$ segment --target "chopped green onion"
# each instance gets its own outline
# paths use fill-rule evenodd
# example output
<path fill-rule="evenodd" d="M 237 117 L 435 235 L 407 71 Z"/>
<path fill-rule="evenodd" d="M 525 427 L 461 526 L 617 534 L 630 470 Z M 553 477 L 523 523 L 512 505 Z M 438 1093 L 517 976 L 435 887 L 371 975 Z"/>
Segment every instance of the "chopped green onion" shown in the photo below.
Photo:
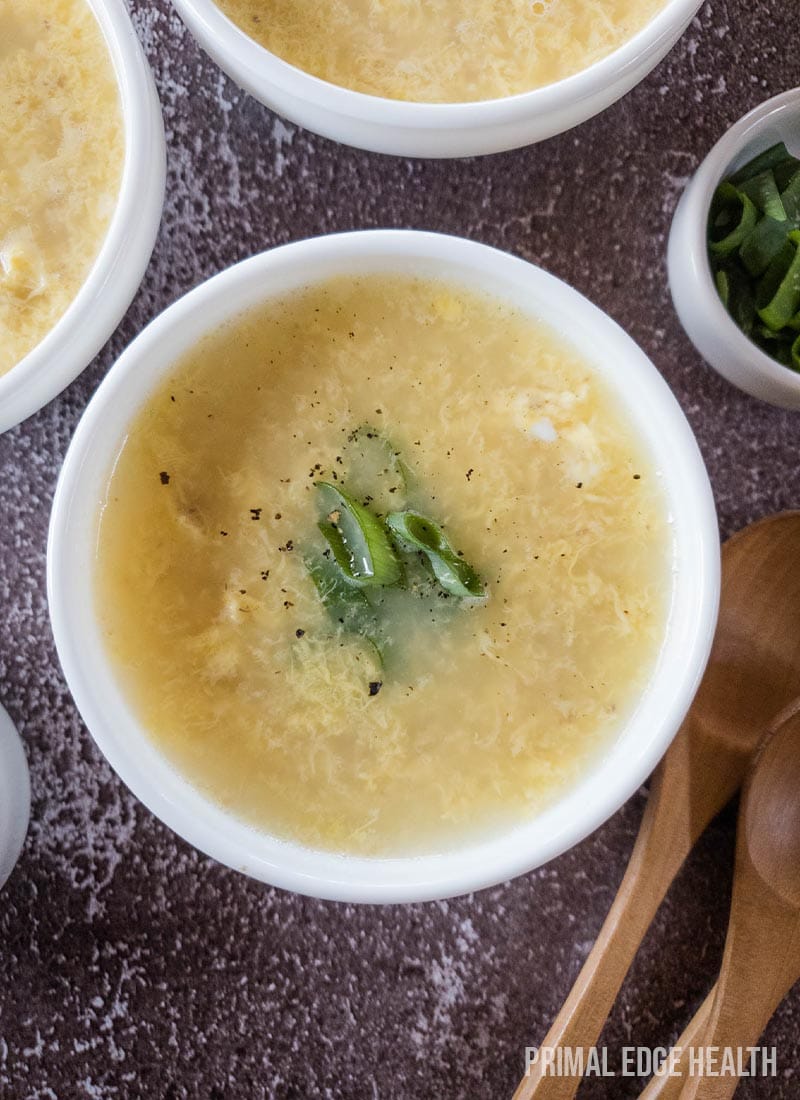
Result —
<path fill-rule="evenodd" d="M 724 183 L 717 189 L 711 211 L 711 229 L 709 248 L 716 255 L 726 255 L 735 251 L 756 225 L 758 217 L 758 211 L 749 197 L 728 183 Z"/>
<path fill-rule="evenodd" d="M 780 197 L 788 220 L 793 224 L 794 228 L 800 228 L 800 165 L 796 164 L 793 173 L 786 183 L 785 187 L 781 190 Z"/>
<path fill-rule="evenodd" d="M 793 369 L 800 372 L 800 335 L 798 335 L 791 347 L 791 356 Z"/>
<path fill-rule="evenodd" d="M 377 615 L 362 589 L 345 580 L 337 564 L 329 558 L 308 556 L 303 559 L 306 569 L 314 583 L 321 601 L 332 622 L 344 632 L 358 636 L 372 653 L 378 666 L 383 668 L 383 652 L 379 639 L 380 631 Z"/>
<path fill-rule="evenodd" d="M 348 581 L 360 586 L 381 585 L 387 586 L 395 584 L 402 578 L 401 566 L 383 522 L 373 513 L 343 489 L 328 482 L 318 481 L 314 483 L 319 492 L 326 518 L 320 525 L 320 529 L 331 547 L 336 561 Z"/>
<path fill-rule="evenodd" d="M 778 221 L 786 220 L 786 212 L 772 170 L 769 169 L 740 184 L 738 190 L 749 197 L 757 209 L 769 217 Z"/>
<path fill-rule="evenodd" d="M 782 163 L 795 159 L 788 152 L 785 143 L 781 142 L 772 146 L 751 160 L 730 177 L 730 181 L 733 185 L 737 186 L 766 170 L 775 168 Z"/>
<path fill-rule="evenodd" d="M 777 221 L 770 217 L 763 217 L 741 244 L 739 256 L 747 271 L 754 276 L 762 275 L 781 250 L 792 227 L 792 223 L 787 220 Z"/>
<path fill-rule="evenodd" d="M 728 273 L 723 269 L 718 271 L 715 276 L 715 281 L 718 292 L 722 301 L 726 308 L 728 307 L 730 295 L 730 283 Z"/>
<path fill-rule="evenodd" d="M 719 184 L 712 200 L 707 227 L 710 266 L 717 290 L 726 309 L 744 334 L 778 362 L 796 369 L 794 358 L 800 323 L 800 160 L 788 152 L 784 143 L 778 143 L 751 160 Z"/>
<path fill-rule="evenodd" d="M 783 249 L 771 263 L 757 289 L 756 301 L 758 314 L 767 326 L 776 332 L 785 327 L 800 308 L 800 231 L 795 230 L 790 233 Z"/>
<path fill-rule="evenodd" d="M 452 549 L 440 526 L 421 514 L 412 511 L 393 512 L 386 519 L 387 526 L 399 539 L 426 555 L 436 578 L 443 589 L 450 594 L 462 598 L 484 596 L 484 590 L 479 577 L 469 564 Z"/>

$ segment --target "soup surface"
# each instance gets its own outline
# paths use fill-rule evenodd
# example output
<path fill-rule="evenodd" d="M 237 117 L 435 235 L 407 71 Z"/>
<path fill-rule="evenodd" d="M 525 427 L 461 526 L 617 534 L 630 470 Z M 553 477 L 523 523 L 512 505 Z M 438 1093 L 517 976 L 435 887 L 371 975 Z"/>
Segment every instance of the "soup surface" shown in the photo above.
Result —
<path fill-rule="evenodd" d="M 454 0 L 216 0 L 223 12 L 252 38 L 284 60 L 331 83 L 372 95 L 419 102 L 463 102 L 494 99 L 525 92 L 580 72 L 639 32 L 664 5 L 665 0 L 479 0 L 466 6 Z"/>
<path fill-rule="evenodd" d="M 210 336 L 177 365 L 134 420 L 111 477 L 99 517 L 97 607 L 121 683 L 154 741 L 179 771 L 226 809 L 272 833 L 327 849 L 382 855 L 442 850 L 535 814 L 579 777 L 619 730 L 651 675 L 664 632 L 670 588 L 671 545 L 658 477 L 618 401 L 591 367 L 543 325 L 496 299 L 437 282 L 381 276 L 337 279 L 266 304 Z M 371 587 L 365 626 L 324 601 L 312 577 L 317 566 L 338 567 L 317 522 L 344 522 L 320 497 L 344 487 L 377 518 L 412 507 L 434 521 L 479 576 L 478 599 L 453 596 L 440 586 L 424 556 L 398 541 L 405 586 Z"/>
<path fill-rule="evenodd" d="M 111 59 L 102 33 L 86 0 L 0 0 L 0 333 L 0 376 L 7 372 L 38 344 L 64 313 L 84 281 L 99 250 L 116 203 L 124 156 L 124 138 L 118 89 Z"/>

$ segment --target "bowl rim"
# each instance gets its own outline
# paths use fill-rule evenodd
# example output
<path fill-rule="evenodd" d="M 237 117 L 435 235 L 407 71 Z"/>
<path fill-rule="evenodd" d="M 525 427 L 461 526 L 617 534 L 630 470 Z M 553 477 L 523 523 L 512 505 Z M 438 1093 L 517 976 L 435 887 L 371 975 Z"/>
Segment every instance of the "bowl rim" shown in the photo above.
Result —
<path fill-rule="evenodd" d="M 711 647 L 719 599 L 719 536 L 711 489 L 697 444 L 677 401 L 651 361 L 609 316 L 559 279 L 519 258 L 466 239 L 409 230 L 364 230 L 294 242 L 244 260 L 209 279 L 172 304 L 138 335 L 105 377 L 78 425 L 56 487 L 48 540 L 47 579 L 51 623 L 64 674 L 77 705 L 98 747 L 124 782 L 153 813 L 202 852 L 257 879 L 315 897 L 354 902 L 409 902 L 448 897 L 491 886 L 541 865 L 587 836 L 633 795 L 667 749 L 697 689 Z M 181 353 L 218 324 L 256 303 L 338 273 L 374 271 L 426 273 L 467 284 L 521 306 L 533 315 L 557 310 L 556 332 L 579 335 L 581 350 L 598 365 L 602 349 L 605 376 L 622 371 L 616 390 L 646 436 L 646 423 L 671 487 L 668 498 L 676 571 L 666 639 L 648 690 L 616 740 L 599 755 L 591 770 L 551 808 L 520 826 L 446 853 L 378 859 L 323 853 L 256 830 L 215 805 L 175 771 L 141 727 L 117 682 L 96 621 L 91 577 L 97 519 L 110 474 L 132 418 Z"/>
<path fill-rule="evenodd" d="M 139 287 L 154 246 L 162 212 L 166 172 L 166 148 L 160 104 L 149 67 L 123 0 L 86 0 L 101 29 L 114 69 L 125 136 L 124 160 L 115 207 L 100 248 L 78 292 L 56 323 L 18 363 L 0 377 L 0 433 L 11 428 L 50 401 L 85 369 L 116 328 Z"/>
<path fill-rule="evenodd" d="M 202 29 L 203 39 L 213 42 L 216 50 L 235 62 L 231 67 L 235 71 L 244 68 L 265 87 L 274 86 L 322 111 L 348 116 L 364 123 L 433 130 L 473 127 L 487 127 L 526 119 L 531 115 L 592 97 L 601 88 L 617 82 L 647 54 L 673 38 L 675 25 L 684 26 L 698 11 L 702 0 L 667 0 L 649 22 L 613 51 L 575 73 L 549 84 L 516 94 L 492 99 L 457 102 L 427 102 L 399 100 L 357 91 L 324 80 L 288 62 L 258 43 L 222 12 L 214 0 L 172 0 L 184 21 Z"/>
<path fill-rule="evenodd" d="M 27 832 L 30 813 L 30 783 L 28 766 L 22 743 L 16 728 L 6 710 L 0 704 L 0 890 L 9 877 L 21 853 Z"/>
<path fill-rule="evenodd" d="M 721 136 L 702 161 L 684 194 L 686 236 L 681 239 L 679 247 L 688 247 L 693 256 L 692 266 L 695 272 L 697 290 L 707 297 L 704 306 L 709 312 L 709 321 L 718 336 L 736 355 L 738 361 L 748 363 L 749 371 L 800 395 L 800 374 L 769 356 L 741 330 L 722 303 L 713 280 L 707 245 L 707 223 L 713 194 L 718 184 L 734 169 L 773 143 L 771 138 L 761 141 L 770 127 L 776 127 L 788 113 L 797 118 L 800 127 L 800 86 L 785 91 L 761 103 L 741 117 Z"/>

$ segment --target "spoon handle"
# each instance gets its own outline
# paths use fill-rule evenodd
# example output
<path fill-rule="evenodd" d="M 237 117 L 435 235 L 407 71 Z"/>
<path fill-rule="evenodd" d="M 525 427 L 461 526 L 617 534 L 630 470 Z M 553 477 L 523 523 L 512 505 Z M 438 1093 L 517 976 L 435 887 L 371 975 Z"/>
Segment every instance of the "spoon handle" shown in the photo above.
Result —
<path fill-rule="evenodd" d="M 717 747 L 714 760 L 698 758 L 698 739 L 692 737 L 688 721 L 680 730 L 670 750 L 654 774 L 647 806 L 625 876 L 596 942 L 562 1008 L 541 1045 L 558 1055 L 558 1048 L 570 1048 L 574 1056 L 582 1049 L 585 1061 L 591 1047 L 595 1045 L 640 944 L 671 882 L 709 820 L 728 799 L 737 786 L 736 767 Z M 581 1079 L 579 1074 L 552 1075 L 546 1060 L 539 1056 L 519 1085 L 513 1100 L 573 1100 Z M 729 788 L 706 806 L 690 796 L 689 777 L 704 767 L 715 767 L 721 775 L 731 769 Z"/>
<path fill-rule="evenodd" d="M 658 1075 L 654 1075 L 640 1095 L 640 1100 L 678 1100 L 683 1089 L 690 1064 L 689 1048 L 697 1048 L 705 1044 L 705 1037 L 711 1014 L 716 990 L 715 986 L 698 1009 L 670 1052 L 668 1071 Z"/>
<path fill-rule="evenodd" d="M 691 1074 L 685 1080 L 680 1100 L 730 1100 L 739 1084 L 738 1072 L 721 1072 L 725 1067 L 722 1061 L 724 1051 L 730 1049 L 738 1062 L 738 1051 L 756 1044 L 773 1014 L 800 974 L 800 917 L 793 907 L 778 903 L 776 897 L 765 889 L 763 897 L 753 890 L 745 900 L 739 900 L 739 915 L 745 907 L 751 910 L 749 929 L 756 927 L 760 915 L 762 935 L 755 939 L 750 935 L 737 936 L 735 927 L 730 928 L 722 967 L 707 1027 L 701 1045 L 715 1061 L 710 1074 Z"/>

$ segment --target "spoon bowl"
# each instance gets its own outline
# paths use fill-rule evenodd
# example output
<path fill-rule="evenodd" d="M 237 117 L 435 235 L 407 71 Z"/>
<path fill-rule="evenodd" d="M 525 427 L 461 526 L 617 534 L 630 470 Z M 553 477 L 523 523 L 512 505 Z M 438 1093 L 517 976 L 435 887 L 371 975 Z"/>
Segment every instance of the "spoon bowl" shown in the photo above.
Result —
<path fill-rule="evenodd" d="M 722 965 L 708 1019 L 699 1044 L 710 1050 L 741 1049 L 754 1046 L 783 998 L 800 977 L 800 813 L 798 791 L 800 776 L 800 709 L 774 732 L 761 749 L 743 790 L 739 818 L 731 910 Z M 681 1100 L 730 1100 L 737 1088 L 738 1076 L 704 1073 L 690 1075 L 680 1094 Z"/>
<path fill-rule="evenodd" d="M 784 725 L 764 746 L 757 760 L 749 786 L 743 816 L 744 839 L 752 867 L 772 890 L 788 904 L 800 909 L 800 720 L 796 718 Z"/>

